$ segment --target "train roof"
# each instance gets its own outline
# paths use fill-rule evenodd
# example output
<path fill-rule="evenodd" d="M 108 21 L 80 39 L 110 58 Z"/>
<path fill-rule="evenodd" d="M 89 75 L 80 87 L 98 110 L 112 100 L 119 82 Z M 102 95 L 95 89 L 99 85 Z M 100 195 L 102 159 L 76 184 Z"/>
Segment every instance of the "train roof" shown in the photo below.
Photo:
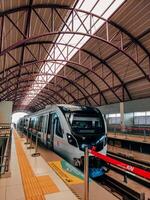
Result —
<path fill-rule="evenodd" d="M 96 110 L 94 111 L 99 110 L 95 107 L 92 107 L 79 105 L 63 104 L 57 104 L 53 105 L 48 105 L 43 109 L 29 115 L 25 115 L 28 116 L 26 117 L 40 114 L 47 112 L 51 110 L 60 109 L 65 112 L 65 111 L 68 112 L 70 111 L 71 112 L 84 110 L 85 111 L 91 111 Z"/>

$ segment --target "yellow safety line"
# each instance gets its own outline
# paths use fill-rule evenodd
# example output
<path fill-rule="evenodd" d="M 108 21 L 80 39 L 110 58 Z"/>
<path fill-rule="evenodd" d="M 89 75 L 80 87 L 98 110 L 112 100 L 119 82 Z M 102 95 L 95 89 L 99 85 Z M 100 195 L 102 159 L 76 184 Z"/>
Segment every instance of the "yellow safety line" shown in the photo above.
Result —
<path fill-rule="evenodd" d="M 55 192 L 59 192 L 59 190 L 52 180 L 51 180 L 49 176 L 35 176 L 35 175 L 26 156 L 21 144 L 20 139 L 16 131 L 14 131 L 14 135 L 18 160 L 21 173 L 24 190 L 26 200 L 45 200 L 44 194 L 47 194 Z"/>

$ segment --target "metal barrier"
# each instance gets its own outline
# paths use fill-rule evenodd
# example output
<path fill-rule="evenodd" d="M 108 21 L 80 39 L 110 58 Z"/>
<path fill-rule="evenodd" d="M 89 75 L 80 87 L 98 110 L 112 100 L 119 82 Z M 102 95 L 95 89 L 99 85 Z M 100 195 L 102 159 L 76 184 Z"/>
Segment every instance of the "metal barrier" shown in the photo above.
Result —
<path fill-rule="evenodd" d="M 4 172 L 8 172 L 9 168 L 10 153 L 11 145 L 11 133 L 12 135 L 11 131 L 10 126 L 5 126 L 7 125 L 3 126 L 1 124 L 0 133 L 0 139 L 6 140 L 7 141 L 3 143 L 1 147 L 0 163 L 0 176 L 4 174 L 6 173 Z"/>
<path fill-rule="evenodd" d="M 89 152 L 88 147 L 85 147 L 84 158 L 84 200 L 89 200 Z"/>
<path fill-rule="evenodd" d="M 38 147 L 38 131 L 36 134 L 36 140 L 35 149 L 35 153 L 32 154 L 33 158 L 34 157 L 40 156 L 40 153 L 37 151 Z"/>
<path fill-rule="evenodd" d="M 108 163 L 123 169 L 137 175 L 146 179 L 150 180 L 150 172 L 137 167 L 132 166 L 128 164 L 122 162 L 116 159 L 114 159 L 106 155 L 104 155 L 100 153 L 96 152 L 92 150 L 89 150 L 90 153 L 96 157 L 102 160 L 103 160 Z"/>
<path fill-rule="evenodd" d="M 26 142 L 23 144 L 27 145 L 30 144 L 29 139 L 29 129 L 27 129 Z"/>
<path fill-rule="evenodd" d="M 9 166 L 9 156 L 0 156 L 0 161 L 1 159 L 0 166 L 0 177 L 2 175 L 6 172 L 8 172 Z"/>
<path fill-rule="evenodd" d="M 108 127 L 108 132 L 113 132 L 115 135 L 116 138 L 118 133 L 118 135 L 124 135 L 127 140 L 128 135 L 129 136 L 133 136 L 136 135 L 136 136 L 138 135 L 143 137 L 143 141 L 146 142 L 147 140 L 147 136 L 150 136 L 150 127 L 124 127 L 124 131 L 123 132 L 121 126 L 111 126 L 113 127 Z"/>
<path fill-rule="evenodd" d="M 84 158 L 84 200 L 89 200 L 89 153 L 102 160 L 117 167 L 122 168 L 132 173 L 147 179 L 150 180 L 150 172 L 133 166 L 127 164 L 117 160 L 110 157 L 94 151 L 95 150 L 88 149 L 88 147 L 85 147 Z M 145 200 L 145 193 L 141 193 L 137 194 L 141 197 L 137 198 L 140 200 Z M 125 174 L 124 178 L 124 182 L 127 183 L 127 177 Z"/>
<path fill-rule="evenodd" d="M 31 130 L 30 135 L 30 146 L 27 147 L 27 149 L 34 149 L 33 145 L 32 142 L 33 144 L 32 138 L 33 140 L 32 136 L 33 138 L 33 134 Z"/>
<path fill-rule="evenodd" d="M 31 130 L 30 135 L 30 143 L 29 140 L 29 129 L 27 129 L 26 142 L 24 144 L 26 145 L 31 144 L 26 148 L 29 149 L 34 149 L 33 143 L 32 139 L 33 141 L 33 134 Z M 34 158 L 35 157 L 40 156 L 40 153 L 37 151 L 38 147 L 38 132 L 36 132 L 36 136 L 35 147 L 35 152 L 31 154 Z M 22 133 L 23 135 L 23 132 Z"/>

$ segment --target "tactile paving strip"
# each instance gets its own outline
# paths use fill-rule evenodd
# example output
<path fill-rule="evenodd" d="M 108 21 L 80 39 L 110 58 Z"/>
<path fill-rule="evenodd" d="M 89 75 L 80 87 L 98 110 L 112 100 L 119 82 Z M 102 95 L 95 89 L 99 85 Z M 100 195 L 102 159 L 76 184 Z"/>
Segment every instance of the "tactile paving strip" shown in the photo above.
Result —
<path fill-rule="evenodd" d="M 49 176 L 35 176 L 35 175 L 26 156 L 24 151 L 21 145 L 20 139 L 16 131 L 14 131 L 14 136 L 16 145 L 16 149 L 18 158 L 19 165 L 21 173 L 24 190 L 25 194 L 26 200 L 45 200 L 45 199 L 44 195 L 47 194 L 57 192 L 59 192 L 59 190 L 52 180 L 51 180 Z"/>

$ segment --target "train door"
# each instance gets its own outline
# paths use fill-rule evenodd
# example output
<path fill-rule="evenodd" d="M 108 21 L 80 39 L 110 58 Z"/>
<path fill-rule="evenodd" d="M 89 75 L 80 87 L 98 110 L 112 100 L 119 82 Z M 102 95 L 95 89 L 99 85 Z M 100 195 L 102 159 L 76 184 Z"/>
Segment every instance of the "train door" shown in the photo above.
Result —
<path fill-rule="evenodd" d="M 53 126 L 53 115 L 55 114 L 49 113 L 48 120 L 47 135 L 46 133 L 45 143 L 48 147 L 52 149 L 53 147 L 53 133 L 54 135 Z"/>
<path fill-rule="evenodd" d="M 42 125 L 41 132 L 42 134 L 41 141 L 45 143 L 46 139 L 47 129 L 48 119 L 48 115 L 44 115 L 42 121 Z"/>
<path fill-rule="evenodd" d="M 44 117 L 43 127 L 42 132 L 43 130 L 42 134 L 43 134 L 42 140 L 43 138 L 43 142 L 46 146 L 47 140 L 47 132 L 48 126 L 48 122 L 49 118 L 48 120 L 49 117 L 47 113 Z"/>
<path fill-rule="evenodd" d="M 38 138 L 41 142 L 42 140 L 42 130 L 43 124 L 42 126 L 43 122 L 43 116 L 41 115 L 42 116 L 37 116 L 36 119 L 36 134 L 38 134 Z"/>
<path fill-rule="evenodd" d="M 65 156 L 65 148 L 66 144 L 64 139 L 63 132 L 64 132 L 61 125 L 60 120 L 57 114 L 54 114 L 53 117 L 53 135 L 54 133 L 53 137 L 54 135 L 53 142 L 53 146 L 55 151 L 64 156 Z"/>

